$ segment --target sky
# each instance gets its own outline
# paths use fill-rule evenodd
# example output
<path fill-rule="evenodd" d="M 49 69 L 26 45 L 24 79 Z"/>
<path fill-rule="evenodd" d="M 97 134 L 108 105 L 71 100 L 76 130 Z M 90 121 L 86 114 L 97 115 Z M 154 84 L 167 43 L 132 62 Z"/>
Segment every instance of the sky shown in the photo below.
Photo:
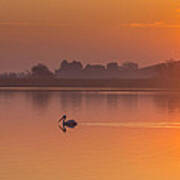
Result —
<path fill-rule="evenodd" d="M 0 72 L 11 71 L 24 71 L 28 70 L 34 65 L 38 63 L 43 63 L 47 65 L 52 69 L 58 68 L 62 59 L 75 60 L 80 60 L 84 65 L 88 63 L 95 64 L 105 64 L 109 62 L 116 61 L 120 64 L 126 61 L 133 61 L 138 63 L 142 66 L 163 62 L 169 59 L 180 59 L 180 0 L 88 0 L 6 0 L 0 0 Z"/>

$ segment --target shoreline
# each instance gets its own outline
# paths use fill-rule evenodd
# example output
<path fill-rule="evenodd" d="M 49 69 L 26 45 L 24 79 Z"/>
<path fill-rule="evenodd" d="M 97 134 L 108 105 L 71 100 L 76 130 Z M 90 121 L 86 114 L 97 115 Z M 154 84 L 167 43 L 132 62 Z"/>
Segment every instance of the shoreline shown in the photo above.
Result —
<path fill-rule="evenodd" d="M 61 92 L 180 92 L 180 88 L 127 88 L 103 87 L 66 87 L 48 86 L 40 86 L 42 87 L 36 86 L 17 86 L 0 86 L 0 92 L 3 91 L 44 91 Z"/>

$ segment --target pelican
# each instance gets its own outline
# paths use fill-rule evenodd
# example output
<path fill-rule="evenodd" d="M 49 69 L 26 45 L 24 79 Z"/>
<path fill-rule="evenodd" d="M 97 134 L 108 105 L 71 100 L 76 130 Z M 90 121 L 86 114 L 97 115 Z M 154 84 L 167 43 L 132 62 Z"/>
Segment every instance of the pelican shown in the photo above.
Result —
<path fill-rule="evenodd" d="M 61 121 L 63 121 L 63 125 L 62 123 L 63 127 L 62 127 L 59 125 L 60 128 L 65 132 L 66 132 L 66 128 L 64 127 L 73 128 L 76 126 L 77 126 L 77 122 L 74 120 L 67 120 L 66 122 L 66 115 L 63 115 L 58 121 L 59 124 Z"/>

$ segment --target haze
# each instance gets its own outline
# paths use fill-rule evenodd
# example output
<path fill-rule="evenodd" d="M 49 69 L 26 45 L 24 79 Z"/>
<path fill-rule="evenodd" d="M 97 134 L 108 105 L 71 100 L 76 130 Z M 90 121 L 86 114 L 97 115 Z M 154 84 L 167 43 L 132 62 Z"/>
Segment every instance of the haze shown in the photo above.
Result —
<path fill-rule="evenodd" d="M 40 62 L 45 64 L 52 68 L 57 67 L 62 59 L 79 60 L 85 64 L 90 63 L 105 63 L 113 61 L 121 62 L 128 61 L 133 61 L 138 63 L 143 66 L 164 61 L 170 58 L 176 59 L 180 58 L 180 0 L 153 0 L 149 1 L 145 0 L 123 0 L 119 1 L 113 0 L 109 1 L 105 0 L 39 0 L 0 0 L 0 72 L 11 71 L 25 71 L 33 65 Z"/>

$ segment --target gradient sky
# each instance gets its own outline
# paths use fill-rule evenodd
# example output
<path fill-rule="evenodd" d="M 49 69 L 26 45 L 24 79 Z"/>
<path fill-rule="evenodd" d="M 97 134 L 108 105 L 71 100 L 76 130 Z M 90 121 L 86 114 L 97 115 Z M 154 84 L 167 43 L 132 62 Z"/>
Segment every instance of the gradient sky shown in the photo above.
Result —
<path fill-rule="evenodd" d="M 44 63 L 52 68 L 57 67 L 62 59 L 77 60 L 81 60 L 84 64 L 89 63 L 106 63 L 112 61 L 116 61 L 120 63 L 126 61 L 133 61 L 138 62 L 142 66 L 164 61 L 171 58 L 180 59 L 180 0 L 110 0 L 48 0 L 0 0 L 0 71 L 22 71 L 30 69 L 31 66 L 39 62 Z"/>

